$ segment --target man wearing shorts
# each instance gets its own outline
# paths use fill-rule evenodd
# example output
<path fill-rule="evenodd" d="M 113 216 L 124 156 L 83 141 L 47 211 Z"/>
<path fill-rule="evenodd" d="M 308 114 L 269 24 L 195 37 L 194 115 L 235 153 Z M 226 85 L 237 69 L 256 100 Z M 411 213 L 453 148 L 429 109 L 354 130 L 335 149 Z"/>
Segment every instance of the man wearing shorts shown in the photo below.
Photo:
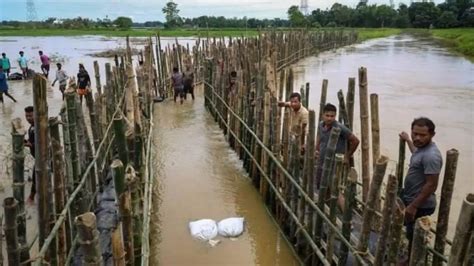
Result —
<path fill-rule="evenodd" d="M 87 93 L 87 91 L 90 86 L 91 82 L 90 77 L 88 73 L 85 69 L 82 63 L 80 63 L 79 66 L 79 71 L 77 75 L 78 85 L 78 94 L 80 97 L 80 101 L 82 105 L 83 95 L 84 97 Z"/>

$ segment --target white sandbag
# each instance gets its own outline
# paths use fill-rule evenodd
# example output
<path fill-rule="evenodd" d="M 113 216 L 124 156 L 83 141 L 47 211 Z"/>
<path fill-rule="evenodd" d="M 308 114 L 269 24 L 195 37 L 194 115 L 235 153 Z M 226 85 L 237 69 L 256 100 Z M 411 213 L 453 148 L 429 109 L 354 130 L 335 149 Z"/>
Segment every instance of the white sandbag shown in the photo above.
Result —
<path fill-rule="evenodd" d="M 224 237 L 236 237 L 242 234 L 244 230 L 244 218 L 242 217 L 232 217 L 234 218 L 229 218 L 222 220 L 218 223 L 218 229 L 219 235 L 223 236 Z"/>
<path fill-rule="evenodd" d="M 210 219 L 203 219 L 201 220 L 193 221 L 189 223 L 189 228 L 192 236 L 197 239 L 204 241 L 208 241 L 217 236 L 218 232 L 217 227 L 217 225 L 215 221 Z"/>

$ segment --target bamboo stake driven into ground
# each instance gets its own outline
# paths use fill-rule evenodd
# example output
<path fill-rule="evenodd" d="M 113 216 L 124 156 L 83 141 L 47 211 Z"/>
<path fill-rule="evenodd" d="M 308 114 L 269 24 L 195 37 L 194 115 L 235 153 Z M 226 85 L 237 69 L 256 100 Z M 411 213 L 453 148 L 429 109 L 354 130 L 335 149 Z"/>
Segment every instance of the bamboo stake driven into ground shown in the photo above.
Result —
<path fill-rule="evenodd" d="M 442 254 L 444 254 L 445 245 L 446 241 L 446 237 L 448 229 L 449 217 L 452 197 L 454 189 L 454 185 L 456 176 L 457 165 L 459 153 L 457 150 L 454 149 L 447 151 L 444 179 L 442 186 L 441 193 L 441 197 L 439 205 L 438 218 L 436 228 L 436 237 L 434 246 L 435 250 Z M 441 259 L 434 255 L 433 265 L 437 266 L 442 264 Z"/>
<path fill-rule="evenodd" d="M 361 142 L 362 156 L 361 160 L 362 164 L 362 169 L 361 173 L 363 186 L 362 191 L 363 201 L 367 202 L 369 190 L 370 182 L 370 161 L 369 126 L 369 122 L 368 99 L 367 76 L 367 69 L 363 67 L 359 69 L 359 93 L 360 107 L 361 129 Z M 374 160 L 377 158 L 373 158 Z"/>
<path fill-rule="evenodd" d="M 13 157 L 12 161 L 13 183 L 13 196 L 17 202 L 18 210 L 18 217 L 17 221 L 18 225 L 18 241 L 21 246 L 21 261 L 25 261 L 29 260 L 29 248 L 27 244 L 26 227 L 26 217 L 25 204 L 24 200 L 25 198 L 24 162 L 25 158 L 24 145 L 24 137 L 26 132 L 19 117 L 12 120 L 12 145 Z"/>
<path fill-rule="evenodd" d="M 457 223 L 453 243 L 451 247 L 451 252 L 449 258 L 448 266 L 452 266 L 465 265 L 467 266 L 467 262 L 473 259 L 469 258 L 474 254 L 467 253 L 473 249 L 468 250 L 469 243 L 472 239 L 474 235 L 473 231 L 474 215 L 474 194 L 471 193 L 467 195 L 463 202 Z"/>

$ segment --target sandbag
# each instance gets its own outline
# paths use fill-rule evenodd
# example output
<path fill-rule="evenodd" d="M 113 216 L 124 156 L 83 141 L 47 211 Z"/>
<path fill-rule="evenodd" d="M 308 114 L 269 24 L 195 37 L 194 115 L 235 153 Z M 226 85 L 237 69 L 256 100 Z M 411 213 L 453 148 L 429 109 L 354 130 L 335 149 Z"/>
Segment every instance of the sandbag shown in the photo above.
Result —
<path fill-rule="evenodd" d="M 233 218 L 229 218 L 221 220 L 218 224 L 218 234 L 224 237 L 236 237 L 242 234 L 244 230 L 244 218 L 242 217 L 231 217 Z"/>
<path fill-rule="evenodd" d="M 218 232 L 217 225 L 215 221 L 210 219 L 200 219 L 202 220 L 193 221 L 189 223 L 189 228 L 192 236 L 197 239 L 203 241 L 207 241 L 217 236 Z"/>

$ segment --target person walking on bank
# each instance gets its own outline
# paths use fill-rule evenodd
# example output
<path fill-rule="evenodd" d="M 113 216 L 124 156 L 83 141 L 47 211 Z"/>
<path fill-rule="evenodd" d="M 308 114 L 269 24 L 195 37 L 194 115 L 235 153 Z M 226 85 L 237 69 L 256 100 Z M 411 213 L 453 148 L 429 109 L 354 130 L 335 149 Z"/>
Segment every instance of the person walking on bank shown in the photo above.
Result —
<path fill-rule="evenodd" d="M 290 117 L 290 133 L 298 138 L 300 141 L 301 152 L 304 153 L 306 136 L 308 129 L 307 130 L 309 111 L 301 104 L 301 95 L 297 92 L 293 92 L 290 96 L 290 102 L 279 102 L 278 105 L 280 107 L 287 107 L 291 108 Z"/>
<path fill-rule="evenodd" d="M 174 101 L 176 104 L 176 100 L 179 95 L 180 98 L 180 103 L 183 104 L 184 98 L 184 92 L 183 75 L 184 74 L 180 73 L 178 67 L 174 67 L 173 69 L 173 73 L 171 79 L 174 90 Z"/>
<path fill-rule="evenodd" d="M 48 56 L 42 53 L 44 52 L 40 51 L 39 50 L 39 54 L 41 62 L 41 69 L 45 77 L 48 78 L 49 73 L 50 69 L 50 60 Z"/>
<path fill-rule="evenodd" d="M 83 98 L 88 92 L 88 88 L 89 88 L 91 84 L 91 80 L 89 75 L 84 66 L 81 62 L 79 65 L 79 71 L 77 75 L 78 85 L 78 94 L 80 97 L 80 102 L 82 105 Z"/>
<path fill-rule="evenodd" d="M 57 63 L 57 68 L 55 80 L 53 81 L 52 86 L 54 87 L 55 84 L 58 80 L 59 82 L 59 90 L 60 90 L 62 94 L 62 98 L 64 101 L 64 92 L 66 88 L 67 84 L 68 77 L 65 71 L 61 69 L 63 68 L 62 67 L 61 63 Z"/>
<path fill-rule="evenodd" d="M 19 54 L 20 55 L 18 59 L 17 59 L 19 66 L 22 71 L 23 79 L 27 79 L 28 77 L 28 60 L 25 55 L 24 57 L 24 52 L 22 51 L 20 51 Z"/>
<path fill-rule="evenodd" d="M 32 106 L 28 106 L 24 109 L 25 111 L 25 117 L 30 126 L 27 133 L 28 134 L 28 138 L 25 142 L 25 146 L 29 148 L 30 149 L 30 153 L 33 157 L 34 159 L 35 155 L 35 138 L 34 117 L 34 107 Z M 29 196 L 26 202 L 33 205 L 34 201 L 36 193 L 36 186 L 35 167 L 33 167 L 33 170 L 31 178 L 32 182 L 31 191 Z"/>
<path fill-rule="evenodd" d="M 3 98 L 3 94 L 4 94 L 8 97 L 14 101 L 12 102 L 17 102 L 15 98 L 11 95 L 8 92 L 8 90 L 7 75 L 4 73 L 3 68 L 0 64 L 0 102 L 2 103 L 4 102 Z"/>
<path fill-rule="evenodd" d="M 434 213 L 436 205 L 436 198 L 435 194 L 443 162 L 441 154 L 438 148 L 432 139 L 435 135 L 435 124 L 428 118 L 425 117 L 415 118 L 411 125 L 411 137 L 405 132 L 400 133 L 400 138 L 406 141 L 412 154 L 408 171 L 404 183 L 404 187 L 401 194 L 401 197 L 406 207 L 405 212 L 405 220 L 406 232 L 409 243 L 409 248 L 408 253 L 410 254 L 415 222 L 417 218 L 430 215 Z"/>
<path fill-rule="evenodd" d="M 190 65 L 188 65 L 186 66 L 186 70 L 183 74 L 184 80 L 184 99 L 188 98 L 187 97 L 187 94 L 190 93 L 193 101 L 194 99 L 195 101 L 194 88 L 194 74 Z"/>
<path fill-rule="evenodd" d="M 3 70 L 6 74 L 7 78 L 9 78 L 11 68 L 11 64 L 9 58 L 7 58 L 5 53 L 2 53 L 2 58 L 0 58 L 0 65 L 3 69 Z"/>

